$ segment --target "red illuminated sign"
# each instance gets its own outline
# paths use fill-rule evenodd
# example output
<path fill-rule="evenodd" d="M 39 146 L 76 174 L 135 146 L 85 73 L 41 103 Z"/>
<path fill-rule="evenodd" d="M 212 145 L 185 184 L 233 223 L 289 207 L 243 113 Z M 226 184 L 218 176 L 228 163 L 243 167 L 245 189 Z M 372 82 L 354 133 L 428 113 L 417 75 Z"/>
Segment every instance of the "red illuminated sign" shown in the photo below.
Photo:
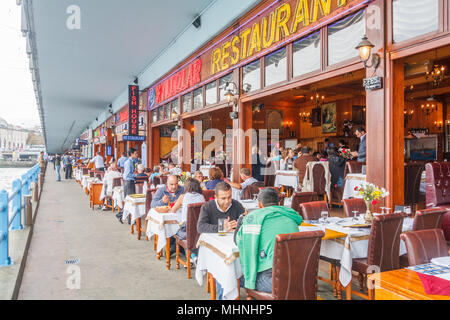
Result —
<path fill-rule="evenodd" d="M 188 66 L 175 74 L 163 82 L 158 85 L 155 89 L 156 94 L 155 105 L 172 97 L 186 89 L 200 82 L 201 78 L 201 73 L 202 63 L 200 59 L 196 59 L 193 63 Z"/>
<path fill-rule="evenodd" d="M 128 120 L 128 110 L 126 110 L 124 111 L 119 113 L 119 122 L 124 122 Z"/>
<path fill-rule="evenodd" d="M 133 85 L 129 85 L 129 89 L 128 118 L 128 135 L 135 136 L 139 135 L 139 106 L 138 102 L 139 86 Z"/>

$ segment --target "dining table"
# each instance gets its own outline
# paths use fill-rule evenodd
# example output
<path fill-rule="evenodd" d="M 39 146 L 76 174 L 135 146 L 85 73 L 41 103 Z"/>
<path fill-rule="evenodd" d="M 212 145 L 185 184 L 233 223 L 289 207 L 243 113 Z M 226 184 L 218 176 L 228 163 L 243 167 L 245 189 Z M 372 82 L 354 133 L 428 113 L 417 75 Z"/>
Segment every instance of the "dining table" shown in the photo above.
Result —
<path fill-rule="evenodd" d="M 149 210 L 146 218 L 147 222 L 147 226 L 146 233 L 148 238 L 151 238 L 151 236 L 155 236 L 157 257 L 159 260 L 160 258 L 164 247 L 166 249 L 165 253 L 166 257 L 166 265 L 167 269 L 170 269 L 170 238 L 175 235 L 178 231 L 180 227 L 179 223 L 182 217 L 181 214 L 181 209 L 174 213 L 169 212 L 167 213 L 162 213 L 158 212 L 155 208 Z"/>
<path fill-rule="evenodd" d="M 280 188 L 278 187 L 285 186 L 289 186 L 297 190 L 298 188 L 299 183 L 298 172 L 297 170 L 276 170 L 275 173 L 275 179 L 274 186 Z"/>

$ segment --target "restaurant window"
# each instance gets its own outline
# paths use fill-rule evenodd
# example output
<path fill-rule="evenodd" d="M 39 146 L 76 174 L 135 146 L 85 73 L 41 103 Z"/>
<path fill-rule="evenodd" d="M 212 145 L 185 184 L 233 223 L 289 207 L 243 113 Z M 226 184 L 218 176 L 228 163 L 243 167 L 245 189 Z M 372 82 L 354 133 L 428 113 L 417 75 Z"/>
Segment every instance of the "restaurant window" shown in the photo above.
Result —
<path fill-rule="evenodd" d="M 265 57 L 265 86 L 269 86 L 276 83 L 283 81 L 287 79 L 287 64 L 286 51 L 286 47 L 281 49 L 270 54 Z"/>
<path fill-rule="evenodd" d="M 188 93 L 183 96 L 183 112 L 190 112 L 191 110 L 191 93 Z"/>
<path fill-rule="evenodd" d="M 212 82 L 207 84 L 206 87 L 206 104 L 212 104 L 217 103 L 217 82 L 215 81 Z"/>
<path fill-rule="evenodd" d="M 232 80 L 232 73 L 230 73 L 225 76 L 221 78 L 220 78 L 219 82 L 220 94 L 219 99 L 220 97 L 220 101 L 226 100 L 225 94 L 226 90 L 224 87 L 226 83 L 227 82 L 231 82 Z"/>
<path fill-rule="evenodd" d="M 363 10 L 343 19 L 328 27 L 328 65 L 332 65 L 358 56 L 359 52 L 355 48 L 359 43 L 365 34 L 366 27 L 365 24 L 365 11 Z"/>
<path fill-rule="evenodd" d="M 438 30 L 439 14 L 439 7 L 438 0 L 393 0 L 393 42 L 400 42 L 425 34 Z"/>
<path fill-rule="evenodd" d="M 258 60 L 254 62 L 247 65 L 243 67 L 243 85 L 247 85 L 247 84 L 251 86 L 249 92 L 253 91 L 258 90 L 261 88 L 261 83 L 260 78 L 261 80 L 260 64 L 260 60 Z"/>
<path fill-rule="evenodd" d="M 171 115 L 170 116 L 171 112 L 171 107 L 170 103 L 167 103 L 164 107 L 164 117 L 165 119 L 169 119 Z"/>
<path fill-rule="evenodd" d="M 171 102 L 172 110 L 172 112 L 177 112 L 175 113 L 180 114 L 179 101 L 180 100 L 176 99 Z"/>
<path fill-rule="evenodd" d="M 153 123 L 158 121 L 157 109 L 154 109 L 152 112 L 152 121 Z"/>
<path fill-rule="evenodd" d="M 198 109 L 203 107 L 203 87 L 200 88 L 194 91 L 194 109 Z"/>
<path fill-rule="evenodd" d="M 158 108 L 159 112 L 158 113 L 159 117 L 158 119 L 159 121 L 164 119 L 164 108 L 165 107 L 161 106 Z"/>
<path fill-rule="evenodd" d="M 294 77 L 308 73 L 320 69 L 321 46 L 320 37 L 320 32 L 316 32 L 298 41 L 293 43 L 293 75 Z"/>

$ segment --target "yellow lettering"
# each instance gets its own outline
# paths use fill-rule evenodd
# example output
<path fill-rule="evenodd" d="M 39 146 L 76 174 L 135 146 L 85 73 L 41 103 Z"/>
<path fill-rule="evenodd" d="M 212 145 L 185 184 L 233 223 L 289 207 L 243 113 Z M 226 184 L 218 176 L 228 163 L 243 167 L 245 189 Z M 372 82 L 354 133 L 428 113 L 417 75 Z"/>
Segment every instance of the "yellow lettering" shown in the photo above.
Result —
<path fill-rule="evenodd" d="M 330 13 L 331 1 L 332 0 L 313 0 L 313 2 L 314 2 L 312 15 L 311 22 L 313 22 L 317 21 L 319 9 L 320 9 L 321 15 L 324 16 L 328 15 Z"/>
<path fill-rule="evenodd" d="M 216 71 L 216 66 L 217 68 L 217 72 L 221 70 L 220 67 L 219 63 L 221 54 L 221 50 L 219 48 L 215 48 L 212 54 L 211 67 L 211 74 L 214 74 Z"/>
<path fill-rule="evenodd" d="M 239 49 L 236 45 L 236 43 L 240 41 L 239 36 L 234 36 L 231 42 L 231 46 L 233 54 L 230 59 L 231 59 L 231 64 L 233 65 L 237 63 L 239 59 Z"/>
<path fill-rule="evenodd" d="M 307 0 L 298 0 L 296 10 L 295 17 L 292 23 L 291 30 L 291 34 L 296 32 L 297 30 L 298 25 L 301 21 L 304 27 L 309 25 L 309 10 Z"/>
<path fill-rule="evenodd" d="M 260 29 L 260 27 L 259 23 L 255 23 L 252 28 L 252 33 L 250 38 L 250 40 L 251 38 L 249 51 L 247 57 L 251 56 L 252 55 L 254 50 L 256 49 L 256 52 L 259 52 L 261 49 Z"/>
<path fill-rule="evenodd" d="M 241 34 L 241 48 L 242 53 L 241 58 L 244 59 L 246 58 L 248 43 L 248 36 L 251 32 L 251 30 L 252 29 L 248 28 Z"/>
<path fill-rule="evenodd" d="M 280 28 L 283 32 L 284 36 L 285 37 L 289 36 L 289 30 L 287 26 L 286 25 L 290 17 L 290 6 L 287 2 L 277 9 L 277 22 L 276 33 L 275 42 L 278 42 L 280 39 Z"/>
<path fill-rule="evenodd" d="M 342 7 L 346 5 L 346 0 L 338 0 L 338 5 L 337 3 L 338 7 Z"/>
<path fill-rule="evenodd" d="M 276 23 L 275 16 L 275 12 L 272 12 L 270 15 L 271 22 L 270 27 L 270 37 L 271 38 L 267 39 L 267 31 L 268 25 L 267 18 L 263 18 L 263 38 L 262 40 L 263 48 L 267 48 L 273 44 L 274 38 L 276 25 L 274 24 Z"/>
<path fill-rule="evenodd" d="M 222 59 L 221 57 L 222 70 L 224 70 L 228 68 L 229 66 L 229 64 L 225 62 L 225 58 L 226 60 L 230 55 L 229 51 L 227 51 L 227 47 L 228 49 L 231 45 L 231 43 L 229 42 L 227 42 L 223 45 L 222 50 Z"/>

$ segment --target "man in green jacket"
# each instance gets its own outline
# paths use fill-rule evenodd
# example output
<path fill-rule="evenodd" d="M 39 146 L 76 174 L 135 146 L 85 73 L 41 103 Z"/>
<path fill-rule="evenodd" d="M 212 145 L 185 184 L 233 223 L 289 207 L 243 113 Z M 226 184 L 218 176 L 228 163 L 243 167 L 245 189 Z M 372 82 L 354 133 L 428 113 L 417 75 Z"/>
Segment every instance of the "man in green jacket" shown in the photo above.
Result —
<path fill-rule="evenodd" d="M 278 205 L 279 201 L 278 193 L 272 188 L 265 188 L 258 193 L 259 209 L 239 218 L 235 236 L 235 241 L 239 249 L 240 261 L 245 281 L 244 287 L 266 292 L 272 292 L 272 272 L 275 243 L 275 239 L 278 234 L 284 234 L 298 232 L 298 227 L 302 222 L 302 217 L 293 209 Z"/>

